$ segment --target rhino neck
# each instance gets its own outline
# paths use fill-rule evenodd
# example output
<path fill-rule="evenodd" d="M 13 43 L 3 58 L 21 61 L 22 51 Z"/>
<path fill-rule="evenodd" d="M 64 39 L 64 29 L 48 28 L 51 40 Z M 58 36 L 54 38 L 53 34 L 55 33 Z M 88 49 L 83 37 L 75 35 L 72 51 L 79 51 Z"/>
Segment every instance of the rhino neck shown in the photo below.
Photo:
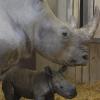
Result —
<path fill-rule="evenodd" d="M 48 84 L 47 77 L 44 72 L 42 72 L 38 74 L 34 79 L 33 85 L 34 95 L 39 95 L 37 96 L 45 95 L 50 92 L 50 90 Z M 34 76 L 33 75 L 33 77 L 34 77 Z"/>

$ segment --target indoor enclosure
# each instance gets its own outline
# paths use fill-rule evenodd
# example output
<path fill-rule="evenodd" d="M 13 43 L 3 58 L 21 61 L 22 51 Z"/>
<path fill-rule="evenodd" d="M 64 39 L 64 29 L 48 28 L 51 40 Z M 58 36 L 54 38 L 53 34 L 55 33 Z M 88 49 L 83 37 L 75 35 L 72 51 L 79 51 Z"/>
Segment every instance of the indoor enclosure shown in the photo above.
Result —
<path fill-rule="evenodd" d="M 100 24 L 95 33 L 95 34 L 88 44 L 86 44 L 88 48 L 88 57 L 85 57 L 86 61 L 88 58 L 88 61 L 86 65 L 82 64 L 80 64 L 76 66 L 72 65 L 74 66 L 67 65 L 69 66 L 65 69 L 64 75 L 65 79 L 71 83 L 75 84 L 77 92 L 77 96 L 71 100 L 100 100 Z M 89 22 L 90 22 L 93 17 L 95 13 L 95 6 L 97 6 L 100 10 L 100 0 L 48 0 L 48 3 L 50 7 L 55 15 L 57 17 L 63 21 L 64 22 L 68 22 L 71 27 L 76 28 L 80 28 L 84 26 Z M 25 60 L 25 67 L 34 71 L 39 71 L 44 70 L 44 66 L 49 66 L 53 69 L 51 70 L 59 70 L 61 67 L 61 65 L 54 63 L 51 61 L 40 55 L 34 50 L 31 57 Z M 0 83 L 0 100 L 5 100 L 4 97 L 4 95 L 2 89 L 2 80 Z M 55 100 L 69 100 L 62 97 L 57 94 L 55 94 Z M 80 57 L 81 54 L 77 51 L 77 55 L 75 57 Z M 29 100 L 31 99 L 21 98 L 21 100 Z M 79 58 L 78 58 L 78 60 L 82 60 Z M 22 58 L 22 62 L 24 61 Z M 30 49 L 30 44 L 29 47 Z M 22 66 L 24 66 L 23 64 Z"/>

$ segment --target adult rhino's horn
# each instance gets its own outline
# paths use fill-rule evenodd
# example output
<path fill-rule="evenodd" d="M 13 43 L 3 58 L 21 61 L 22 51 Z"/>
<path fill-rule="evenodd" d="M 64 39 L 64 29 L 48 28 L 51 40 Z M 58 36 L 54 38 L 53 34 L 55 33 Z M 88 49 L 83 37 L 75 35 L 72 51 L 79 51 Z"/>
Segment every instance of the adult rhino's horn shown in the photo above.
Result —
<path fill-rule="evenodd" d="M 94 17 L 93 18 L 88 24 L 81 28 L 76 31 L 76 33 L 81 34 L 79 35 L 83 34 L 82 37 L 86 40 L 91 40 L 89 39 L 93 37 L 95 32 L 96 32 L 97 27 L 99 26 L 100 16 L 100 11 L 98 7 L 95 7 Z"/>

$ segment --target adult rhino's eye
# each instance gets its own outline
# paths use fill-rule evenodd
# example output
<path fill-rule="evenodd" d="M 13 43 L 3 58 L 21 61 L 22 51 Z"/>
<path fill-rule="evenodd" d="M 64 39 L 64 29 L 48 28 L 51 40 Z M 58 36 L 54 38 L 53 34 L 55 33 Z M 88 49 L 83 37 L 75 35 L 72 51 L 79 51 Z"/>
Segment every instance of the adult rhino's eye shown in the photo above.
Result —
<path fill-rule="evenodd" d="M 68 34 L 66 32 L 63 32 L 62 34 L 65 38 Z"/>

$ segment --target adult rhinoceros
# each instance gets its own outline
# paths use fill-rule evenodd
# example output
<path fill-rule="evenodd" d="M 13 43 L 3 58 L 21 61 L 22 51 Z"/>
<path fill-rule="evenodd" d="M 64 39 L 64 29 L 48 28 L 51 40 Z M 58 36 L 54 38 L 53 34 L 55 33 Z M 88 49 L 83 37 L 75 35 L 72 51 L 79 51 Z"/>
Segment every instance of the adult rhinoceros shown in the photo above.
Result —
<path fill-rule="evenodd" d="M 89 41 L 93 34 L 95 32 L 99 22 L 99 10 L 100 9 L 96 8 L 93 20 L 84 27 L 79 29 L 72 28 L 68 23 L 64 23 L 57 18 L 50 9 L 48 5 L 46 0 L 0 0 L 0 69 L 1 73 L 5 71 L 9 66 L 13 66 L 14 64 L 18 64 L 19 60 L 23 58 L 29 58 L 33 51 L 34 53 L 34 48 L 39 53 L 48 59 L 54 62 L 62 65 L 71 64 L 71 65 L 76 64 L 82 64 L 86 63 L 87 59 L 87 50 L 85 47 L 85 43 Z"/>

